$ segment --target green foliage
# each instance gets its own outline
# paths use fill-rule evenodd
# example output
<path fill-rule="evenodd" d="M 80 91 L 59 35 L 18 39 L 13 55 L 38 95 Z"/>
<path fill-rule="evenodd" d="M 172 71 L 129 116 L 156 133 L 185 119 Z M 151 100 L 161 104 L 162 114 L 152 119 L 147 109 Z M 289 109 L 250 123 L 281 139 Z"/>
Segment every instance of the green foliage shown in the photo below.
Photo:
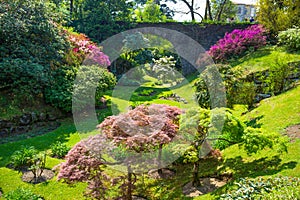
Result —
<path fill-rule="evenodd" d="M 20 1 L 22 0 L 10 1 L 6 0 L 0 4 L 0 76 L 1 88 L 4 88 L 16 91 L 23 91 L 25 95 L 23 96 L 36 96 L 42 94 L 42 88 L 47 84 L 50 77 L 50 69 L 57 67 L 62 60 L 64 53 L 68 47 L 68 44 L 61 29 L 54 21 L 52 17 L 51 10 L 48 5 L 41 1 L 30 0 Z"/>
<path fill-rule="evenodd" d="M 300 24 L 300 3 L 299 1 L 287 0 L 276 0 L 272 1 L 266 0 L 260 0 L 259 3 L 258 21 L 265 27 L 270 30 L 273 35 L 277 35 L 279 31 L 282 31 L 293 27 L 293 25 L 299 26 Z"/>
<path fill-rule="evenodd" d="M 211 13 L 214 20 L 215 21 L 221 21 L 226 22 L 227 18 L 233 18 L 235 17 L 237 12 L 237 8 L 235 4 L 233 4 L 231 0 L 226 1 L 215 0 L 211 0 Z M 225 5 L 224 3 L 225 2 Z"/>
<path fill-rule="evenodd" d="M 33 160 L 34 156 L 38 153 L 36 149 L 32 146 L 28 147 L 22 147 L 22 149 L 14 152 L 12 156 L 11 155 L 11 159 L 10 163 L 14 166 L 12 167 L 19 169 L 23 167 L 28 167 L 32 165 L 33 164 Z"/>
<path fill-rule="evenodd" d="M 68 152 L 70 149 L 66 144 L 59 141 L 58 141 L 52 145 L 51 146 L 51 156 L 59 158 L 63 158 Z"/>
<path fill-rule="evenodd" d="M 271 93 L 276 95 L 283 92 L 292 87 L 292 82 L 289 78 L 293 73 L 296 69 L 292 64 L 285 62 L 286 61 L 279 57 L 277 57 L 272 65 L 271 63 L 270 65 L 269 72 L 268 76 L 263 78 L 265 79 L 262 81 L 268 85 L 265 88 L 265 92 Z"/>
<path fill-rule="evenodd" d="M 93 102 L 93 100 L 100 100 L 104 94 L 104 92 L 114 87 L 116 83 L 116 79 L 115 76 L 106 69 L 95 65 L 90 65 L 92 66 L 81 66 L 79 71 L 77 72 L 76 79 L 76 83 L 75 81 L 72 95 L 73 93 L 73 103 L 75 100 L 76 104 L 73 104 L 75 110 L 78 111 L 89 106 L 91 106 L 91 102 Z"/>
<path fill-rule="evenodd" d="M 134 11 L 136 20 L 138 22 L 164 22 L 168 19 L 167 18 L 161 10 L 159 5 L 157 3 L 152 0 L 148 0 L 145 5 L 143 9 L 142 8 L 138 8 Z"/>
<path fill-rule="evenodd" d="M 226 106 L 230 108 L 235 104 L 245 104 L 252 108 L 254 102 L 254 98 L 256 94 L 255 90 L 256 88 L 254 83 L 245 81 L 243 75 L 243 70 L 238 67 L 233 68 L 229 65 L 215 65 L 211 66 L 208 66 L 204 72 L 200 74 L 198 79 L 196 79 L 194 85 L 196 92 L 196 97 L 200 106 L 204 108 L 210 108 L 213 102 L 217 105 L 222 102 L 222 94 L 226 92 Z M 218 76 L 220 74 L 222 81 Z"/>
<path fill-rule="evenodd" d="M 11 157 L 11 162 L 10 162 L 13 166 L 15 168 L 19 170 L 23 169 L 21 168 L 26 168 L 32 172 L 34 176 L 34 180 L 35 182 L 37 178 L 40 177 L 43 172 L 43 170 L 45 167 L 46 160 L 46 156 L 45 152 L 40 152 L 40 153 L 32 146 L 28 147 L 23 147 L 21 150 L 15 151 Z"/>
<path fill-rule="evenodd" d="M 114 1 L 110 1 L 102 0 L 98 1 L 92 0 L 84 0 L 86 1 L 81 1 L 78 6 L 81 9 L 75 10 L 74 16 L 74 20 L 72 21 L 72 25 L 77 31 L 82 32 L 86 34 L 91 38 L 99 42 L 104 40 L 111 36 L 120 32 L 124 30 L 130 26 L 129 21 L 130 8 L 132 7 L 131 3 L 124 0 Z M 118 24 L 117 21 L 121 21 L 123 23 Z"/>
<path fill-rule="evenodd" d="M 31 200 L 41 200 L 45 199 L 43 197 L 32 192 L 30 189 L 22 188 L 18 188 L 4 195 L 4 198 L 7 200 L 24 200 L 22 199 Z"/>
<path fill-rule="evenodd" d="M 50 81 L 50 82 L 45 88 L 44 93 L 45 101 L 55 107 L 67 112 L 70 112 L 72 109 L 72 100 L 73 84 L 77 72 L 77 68 L 67 66 L 63 66 L 51 72 L 53 77 Z"/>
<path fill-rule="evenodd" d="M 280 176 L 278 177 L 273 177 L 265 178 L 259 177 L 255 179 L 247 178 L 243 178 L 236 182 L 237 188 L 226 192 L 228 193 L 222 195 L 219 199 L 223 200 L 244 199 L 250 199 L 248 200 L 257 199 L 261 199 L 259 200 L 268 199 L 289 200 L 298 199 L 300 196 L 300 179 L 295 177 L 284 177 Z"/>
<path fill-rule="evenodd" d="M 296 51 L 300 50 L 300 28 L 294 27 L 296 28 L 292 28 L 285 30 L 287 31 L 281 31 L 278 35 L 278 45 L 280 45 L 285 46 L 288 51 Z"/>

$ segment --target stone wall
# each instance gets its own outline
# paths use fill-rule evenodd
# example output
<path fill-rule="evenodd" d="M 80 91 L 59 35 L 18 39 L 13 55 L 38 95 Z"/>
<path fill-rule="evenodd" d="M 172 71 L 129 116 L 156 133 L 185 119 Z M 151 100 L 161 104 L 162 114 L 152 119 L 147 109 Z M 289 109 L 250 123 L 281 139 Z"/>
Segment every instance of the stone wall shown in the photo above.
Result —
<path fill-rule="evenodd" d="M 203 46 L 204 49 L 207 50 L 213 45 L 220 39 L 223 38 L 226 32 L 230 32 L 234 30 L 235 29 L 243 29 L 249 26 L 249 24 L 227 24 L 223 25 L 219 24 L 199 24 L 185 23 L 173 22 L 170 22 L 166 23 L 141 23 L 135 24 L 134 28 L 154 27 L 165 28 L 175 30 L 187 35 L 196 41 Z"/>
<path fill-rule="evenodd" d="M 134 28 L 156 27 L 160 28 L 164 28 L 174 30 L 184 34 L 188 36 L 200 44 L 205 50 L 209 50 L 210 47 L 215 44 L 220 39 L 224 37 L 227 32 L 231 32 L 235 29 L 243 29 L 247 28 L 250 24 L 222 24 L 224 25 L 218 24 L 203 24 L 187 23 L 171 22 L 166 23 L 138 23 L 133 25 Z M 185 76 L 194 73 L 196 70 L 192 64 L 182 58 L 182 74 Z M 184 45 L 188 44 L 182 44 L 184 49 Z M 201 51 L 203 50 L 198 50 Z"/>
<path fill-rule="evenodd" d="M 19 116 L 16 116 L 9 120 L 0 119 L 0 138 L 11 136 L 18 134 L 22 134 L 28 132 L 32 130 L 40 127 L 41 128 L 49 127 L 50 126 L 55 128 L 59 126 L 59 122 L 57 120 L 63 117 L 62 115 L 56 115 L 48 113 L 40 113 L 32 112 L 30 113 L 25 113 Z"/>

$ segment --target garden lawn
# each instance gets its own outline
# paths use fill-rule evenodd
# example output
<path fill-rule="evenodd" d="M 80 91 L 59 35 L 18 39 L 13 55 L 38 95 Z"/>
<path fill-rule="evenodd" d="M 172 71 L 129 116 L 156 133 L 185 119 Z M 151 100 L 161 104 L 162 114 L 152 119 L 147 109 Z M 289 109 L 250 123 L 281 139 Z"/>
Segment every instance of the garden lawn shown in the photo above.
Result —
<path fill-rule="evenodd" d="M 300 54 L 298 53 L 290 53 L 281 48 L 274 46 L 268 46 L 260 49 L 254 52 L 249 53 L 243 57 L 236 59 L 230 61 L 229 64 L 230 64 L 234 67 L 240 67 L 248 71 L 248 73 L 250 72 L 261 71 L 267 69 L 279 59 L 284 63 L 289 62 L 300 61 Z"/>

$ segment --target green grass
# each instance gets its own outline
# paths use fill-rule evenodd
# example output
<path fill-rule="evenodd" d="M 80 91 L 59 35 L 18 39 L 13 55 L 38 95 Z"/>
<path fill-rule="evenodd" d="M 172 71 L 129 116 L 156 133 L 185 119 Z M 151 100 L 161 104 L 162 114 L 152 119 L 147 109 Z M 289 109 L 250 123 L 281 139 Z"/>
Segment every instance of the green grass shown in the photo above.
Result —
<path fill-rule="evenodd" d="M 233 67 L 238 67 L 238 66 L 248 71 L 249 72 L 261 71 L 266 69 L 270 67 L 278 58 L 282 59 L 283 62 L 287 62 L 300 61 L 300 54 L 289 53 L 284 50 L 284 49 L 274 46 L 269 46 L 262 48 L 254 52 L 249 53 L 243 57 L 238 59 L 231 60 L 230 63 Z"/>
<path fill-rule="evenodd" d="M 261 101 L 259 107 L 241 117 L 245 120 L 250 121 L 256 121 L 257 125 L 269 131 L 282 133 L 286 127 L 295 124 L 300 123 L 300 86 L 295 88 L 280 95 Z"/>

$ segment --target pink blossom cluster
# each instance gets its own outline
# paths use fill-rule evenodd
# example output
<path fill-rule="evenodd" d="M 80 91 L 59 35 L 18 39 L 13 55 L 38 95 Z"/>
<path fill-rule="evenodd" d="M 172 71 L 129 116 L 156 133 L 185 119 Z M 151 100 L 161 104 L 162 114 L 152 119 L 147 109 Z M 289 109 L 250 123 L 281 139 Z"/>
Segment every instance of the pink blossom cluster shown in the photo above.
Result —
<path fill-rule="evenodd" d="M 116 116 L 111 116 L 105 119 L 98 127 L 108 138 L 113 140 L 117 144 L 121 144 L 125 145 L 129 149 L 131 149 L 137 152 L 141 152 L 153 147 L 171 142 L 176 135 L 178 131 L 178 117 L 182 112 L 179 108 L 171 106 L 159 104 L 153 104 L 149 106 L 141 105 L 130 111 L 124 114 Z"/>
<path fill-rule="evenodd" d="M 74 55 L 82 60 L 88 59 L 88 63 L 92 61 L 93 64 L 97 64 L 103 67 L 108 67 L 111 63 L 108 56 L 101 51 L 102 50 L 84 34 L 81 33 L 79 34 L 68 31 L 68 37 L 72 47 L 72 51 Z"/>
<path fill-rule="evenodd" d="M 243 54 L 247 51 L 252 49 L 255 50 L 265 45 L 266 45 L 266 36 L 264 36 L 265 30 L 261 25 L 253 25 L 243 30 L 241 29 L 236 29 L 234 30 L 230 33 L 226 33 L 225 36 L 209 49 L 208 54 L 217 62 L 223 62 L 227 60 L 228 59 L 239 56 Z"/>

